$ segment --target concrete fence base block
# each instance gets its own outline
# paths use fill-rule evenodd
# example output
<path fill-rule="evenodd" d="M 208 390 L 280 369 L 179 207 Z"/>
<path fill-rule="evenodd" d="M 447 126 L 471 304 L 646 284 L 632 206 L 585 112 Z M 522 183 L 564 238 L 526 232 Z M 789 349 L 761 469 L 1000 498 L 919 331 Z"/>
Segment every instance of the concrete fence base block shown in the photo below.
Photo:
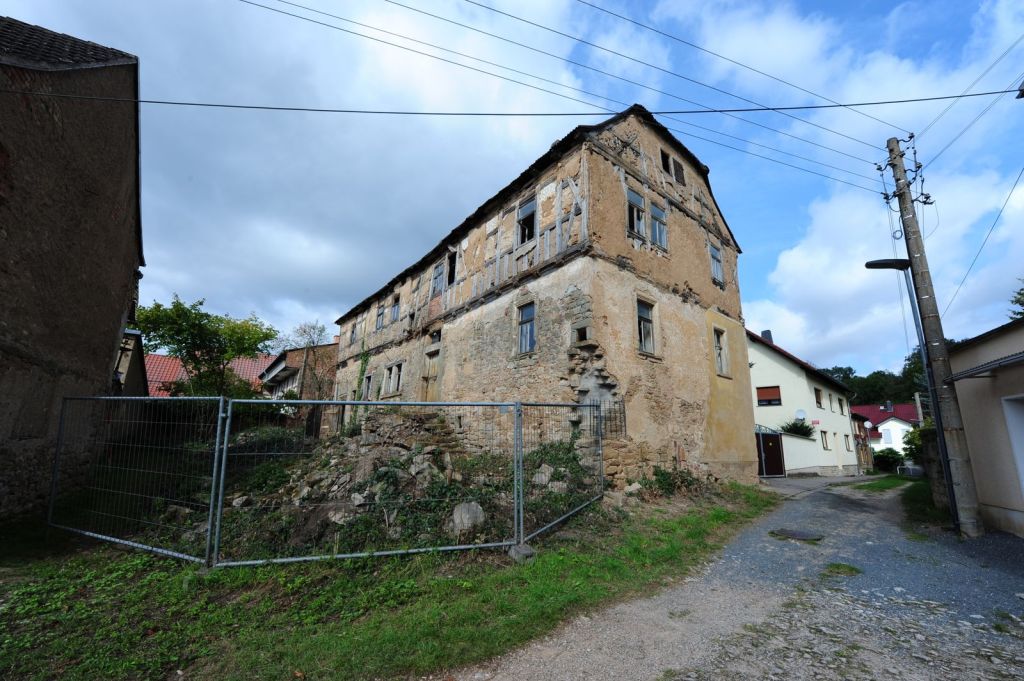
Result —
<path fill-rule="evenodd" d="M 521 564 L 533 561 L 536 555 L 536 551 L 532 547 L 527 544 L 520 544 L 512 547 L 509 551 L 509 555 L 516 563 Z"/>

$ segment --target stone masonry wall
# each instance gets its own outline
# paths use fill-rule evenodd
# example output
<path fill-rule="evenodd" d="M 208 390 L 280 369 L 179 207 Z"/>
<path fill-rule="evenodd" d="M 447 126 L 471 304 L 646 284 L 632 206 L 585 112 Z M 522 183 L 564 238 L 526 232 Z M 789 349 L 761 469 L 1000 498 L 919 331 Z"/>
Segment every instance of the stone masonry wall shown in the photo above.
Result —
<path fill-rule="evenodd" d="M 0 100 L 0 265 L 0 462 L 0 518 L 40 507 L 47 499 L 61 399 L 64 395 L 99 395 L 109 391 L 126 314 L 134 296 L 140 248 L 138 238 L 136 106 L 34 97 L 3 96 Z M 0 88 L 127 97 L 135 97 L 135 66 L 122 66 L 45 73 L 0 65 Z"/>

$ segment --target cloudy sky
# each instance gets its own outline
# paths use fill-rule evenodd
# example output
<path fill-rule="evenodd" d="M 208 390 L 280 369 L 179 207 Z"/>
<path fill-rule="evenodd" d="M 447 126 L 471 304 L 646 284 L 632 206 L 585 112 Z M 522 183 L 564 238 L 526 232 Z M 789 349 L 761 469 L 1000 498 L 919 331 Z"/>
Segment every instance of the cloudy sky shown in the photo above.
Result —
<path fill-rule="evenodd" d="M 716 0 L 592 1 L 732 60 L 727 61 L 572 0 L 400 0 L 403 4 L 526 44 L 555 56 L 544 55 L 382 0 L 296 0 L 364 27 L 275 0 L 254 1 L 322 24 L 232 0 L 4 0 L 1 13 L 139 55 L 143 98 L 333 108 L 513 112 L 592 112 L 638 101 L 653 110 L 742 107 L 754 102 L 778 106 L 826 103 L 869 101 L 960 94 L 1014 88 L 1024 74 L 1024 5 L 1017 0 L 826 3 Z M 572 127 L 599 117 L 447 118 L 292 113 L 146 106 L 143 110 L 143 213 L 146 259 L 142 301 L 206 298 L 210 310 L 240 316 L 254 312 L 284 331 L 306 320 L 332 321 L 418 257 Z M 863 261 L 893 255 L 890 221 L 875 164 L 884 160 L 885 139 L 914 132 L 926 187 L 936 204 L 919 209 L 940 308 L 949 303 L 1024 164 L 1024 101 L 1006 95 L 949 145 L 995 98 L 963 99 L 930 127 L 948 101 L 862 108 L 883 122 L 843 109 L 777 113 L 672 115 L 660 119 L 710 167 L 714 192 L 741 246 L 740 277 L 746 323 L 753 330 L 772 328 L 779 344 L 821 366 L 851 365 L 862 371 L 898 367 L 908 348 L 895 273 L 864 271 Z M 1007 321 L 1008 300 L 1024 275 L 1024 185 L 1022 181 L 944 319 L 947 337 L 968 337 Z M 548 93 L 354 35 L 354 31 L 528 83 Z M 635 62 L 481 7 L 494 7 L 631 57 Z M 372 26 L 497 64 L 489 65 L 379 32 Z M 853 183 L 857 188 L 751 155 L 745 150 Z M 763 76 L 735 61 L 800 87 Z"/>

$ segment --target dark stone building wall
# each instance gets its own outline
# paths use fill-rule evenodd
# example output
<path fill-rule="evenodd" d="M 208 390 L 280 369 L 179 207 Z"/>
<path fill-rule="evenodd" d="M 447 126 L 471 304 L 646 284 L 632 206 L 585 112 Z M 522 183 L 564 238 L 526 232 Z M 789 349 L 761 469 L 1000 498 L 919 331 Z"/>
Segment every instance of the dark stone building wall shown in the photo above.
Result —
<path fill-rule="evenodd" d="M 47 498 L 62 396 L 108 394 L 124 326 L 134 305 L 141 254 L 139 215 L 137 105 L 131 104 L 4 94 L 0 95 L 0 464 L 0 518 L 40 508 Z M 137 64 L 52 71 L 0 65 L 0 88 L 26 91 L 136 98 Z"/>

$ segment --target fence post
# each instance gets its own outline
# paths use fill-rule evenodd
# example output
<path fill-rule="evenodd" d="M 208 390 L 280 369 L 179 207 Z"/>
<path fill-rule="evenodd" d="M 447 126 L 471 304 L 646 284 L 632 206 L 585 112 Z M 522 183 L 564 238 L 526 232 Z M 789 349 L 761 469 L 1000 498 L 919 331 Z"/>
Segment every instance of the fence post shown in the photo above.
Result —
<path fill-rule="evenodd" d="M 601 495 L 602 497 L 606 487 L 605 480 L 605 466 L 603 452 L 604 420 L 604 407 L 602 403 L 596 402 L 594 408 L 596 412 L 597 442 L 597 453 L 599 461 L 599 482 Z"/>
<path fill-rule="evenodd" d="M 63 444 L 66 408 L 68 403 L 68 397 L 62 398 L 57 437 L 51 474 L 51 480 L 50 497 L 47 518 L 47 524 L 52 525 L 58 487 L 59 467 L 61 453 Z"/>
<path fill-rule="evenodd" d="M 213 527 L 214 537 L 212 551 L 209 561 L 211 566 L 215 566 L 219 559 L 221 534 L 223 515 L 223 503 L 225 482 L 227 470 L 227 457 L 230 437 L 233 406 L 234 400 L 229 400 L 225 424 L 222 437 L 219 472 L 219 478 L 215 485 L 217 501 Z"/>
<path fill-rule="evenodd" d="M 225 416 L 224 406 L 225 398 L 221 396 L 218 402 L 217 426 L 212 455 L 212 473 L 210 485 L 210 503 L 207 526 L 207 537 L 205 563 L 208 568 L 213 566 L 212 546 L 214 529 L 214 517 L 215 509 L 219 495 L 218 491 L 220 486 L 218 474 L 220 461 L 221 439 L 224 432 L 223 428 Z"/>
<path fill-rule="evenodd" d="M 525 482 L 524 478 L 523 445 L 523 410 L 522 403 L 516 401 L 514 417 L 514 449 L 513 454 L 514 476 L 514 523 L 515 545 L 521 545 L 524 541 L 524 490 Z"/>

